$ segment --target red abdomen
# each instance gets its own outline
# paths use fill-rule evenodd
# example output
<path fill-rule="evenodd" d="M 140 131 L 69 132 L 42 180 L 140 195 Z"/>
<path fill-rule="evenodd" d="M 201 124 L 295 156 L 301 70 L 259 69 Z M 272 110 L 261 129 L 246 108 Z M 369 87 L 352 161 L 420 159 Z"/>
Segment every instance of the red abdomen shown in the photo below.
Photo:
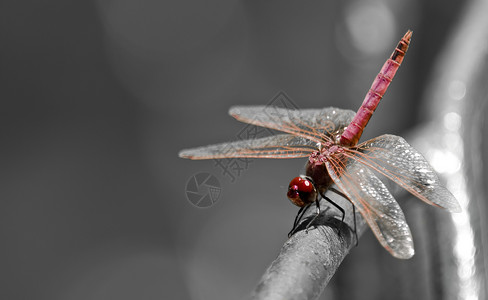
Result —
<path fill-rule="evenodd" d="M 340 141 L 340 145 L 347 146 L 353 146 L 357 144 L 365 127 L 386 91 L 402 62 L 409 45 L 411 39 L 412 31 L 408 30 L 404 36 L 400 41 L 388 60 L 384 64 L 364 99 L 362 104 L 355 116 L 341 136 Z"/>

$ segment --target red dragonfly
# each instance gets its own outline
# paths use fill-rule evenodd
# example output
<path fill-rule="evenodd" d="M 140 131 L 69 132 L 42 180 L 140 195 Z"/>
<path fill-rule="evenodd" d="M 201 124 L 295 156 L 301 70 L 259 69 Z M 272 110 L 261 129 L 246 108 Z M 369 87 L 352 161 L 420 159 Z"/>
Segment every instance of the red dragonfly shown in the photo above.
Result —
<path fill-rule="evenodd" d="M 405 259 L 413 257 L 414 249 L 411 233 L 401 208 L 382 182 L 373 172 L 382 174 L 424 202 L 454 212 L 460 211 L 460 206 L 452 194 L 440 184 L 437 174 L 419 152 L 412 147 L 401 137 L 393 135 L 383 135 L 358 144 L 361 134 L 392 80 L 402 61 L 410 43 L 412 33 L 409 29 L 403 37 L 376 77 L 361 106 L 355 115 L 353 111 L 335 108 L 292 110 L 262 106 L 240 107 L 232 107 L 229 113 L 239 121 L 281 131 L 287 133 L 267 137 L 219 144 L 184 150 L 179 153 L 180 157 L 192 159 L 253 158 L 291 158 L 308 157 L 305 170 L 307 174 L 296 177 L 290 182 L 287 195 L 292 202 L 301 208 L 298 214 L 315 203 L 317 208 L 317 214 L 320 213 L 319 195 L 325 198 L 326 190 L 332 190 L 347 198 L 362 215 L 382 246 L 395 257 Z M 296 218 L 293 230 L 297 227 L 298 220 Z M 334 183 L 338 189 L 331 187 Z"/>

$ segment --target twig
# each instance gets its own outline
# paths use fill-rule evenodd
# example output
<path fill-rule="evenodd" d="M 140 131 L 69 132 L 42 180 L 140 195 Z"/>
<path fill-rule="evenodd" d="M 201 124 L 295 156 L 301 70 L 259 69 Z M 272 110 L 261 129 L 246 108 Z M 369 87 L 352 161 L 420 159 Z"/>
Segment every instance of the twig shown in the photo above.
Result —
<path fill-rule="evenodd" d="M 290 238 L 284 245 L 278 257 L 267 270 L 252 295 L 252 299 L 314 299 L 319 296 L 349 251 L 357 243 L 354 231 L 354 221 L 352 213 L 347 212 L 343 224 L 341 220 L 342 216 L 340 212 L 324 200 L 321 200 L 321 206 L 324 210 L 307 232 L 303 227 L 315 213 L 315 208 L 311 207 L 307 215 L 302 222 L 299 231 Z M 356 228 L 358 238 L 366 228 L 364 220 L 360 214 L 356 212 Z M 353 210 L 348 208 L 352 205 L 347 200 L 336 197 L 332 200 L 349 212 Z M 328 196 L 333 197 L 329 192 Z"/>

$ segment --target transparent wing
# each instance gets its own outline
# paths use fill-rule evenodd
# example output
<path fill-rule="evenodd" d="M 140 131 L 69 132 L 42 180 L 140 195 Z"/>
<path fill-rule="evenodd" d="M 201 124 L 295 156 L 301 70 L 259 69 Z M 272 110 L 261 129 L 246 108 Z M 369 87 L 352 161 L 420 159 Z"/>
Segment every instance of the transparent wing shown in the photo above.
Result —
<path fill-rule="evenodd" d="M 413 242 L 409 227 L 406 221 L 403 213 L 399 205 L 381 181 L 366 167 L 350 160 L 345 167 L 340 160 L 331 159 L 326 165 L 329 173 L 334 182 L 337 186 L 349 199 L 362 215 L 383 247 L 395 257 L 403 259 L 408 259 L 414 255 L 414 249 Z"/>
<path fill-rule="evenodd" d="M 228 113 L 238 120 L 247 123 L 277 130 L 310 139 L 316 142 L 322 142 L 329 139 L 331 134 L 348 126 L 354 115 L 353 111 L 336 108 L 312 109 L 294 110 L 268 106 L 251 106 L 247 107 L 240 106 L 236 107 L 232 107 Z"/>
<path fill-rule="evenodd" d="M 186 149 L 179 152 L 179 156 L 183 158 L 195 159 L 216 159 L 237 157 L 260 158 L 292 158 L 305 157 L 317 149 L 317 143 L 305 138 L 287 134 L 281 134 L 263 138 L 244 140 L 224 143 L 189 149 Z"/>
<path fill-rule="evenodd" d="M 442 186 L 436 173 L 424 157 L 416 150 L 407 143 L 403 138 L 392 135 L 383 135 L 367 141 L 359 145 L 357 150 L 349 149 L 344 152 L 347 156 L 364 164 L 384 175 L 423 201 L 429 204 L 447 209 L 453 212 L 458 212 L 462 209 L 456 199 L 447 189 Z"/>

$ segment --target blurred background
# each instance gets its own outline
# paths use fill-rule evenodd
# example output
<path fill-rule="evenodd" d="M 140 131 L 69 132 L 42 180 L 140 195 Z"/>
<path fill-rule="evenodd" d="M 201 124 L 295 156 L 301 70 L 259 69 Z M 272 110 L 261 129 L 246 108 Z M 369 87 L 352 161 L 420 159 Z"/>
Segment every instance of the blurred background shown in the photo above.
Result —
<path fill-rule="evenodd" d="M 285 197 L 287 184 L 302 171 L 305 160 L 252 160 L 231 175 L 213 161 L 193 161 L 177 158 L 180 149 L 239 139 L 247 127 L 226 115 L 231 105 L 265 105 L 277 99 L 300 108 L 338 107 L 356 110 L 380 68 L 408 28 L 414 31 L 411 47 L 400 70 L 363 136 L 363 140 L 385 133 L 401 134 L 428 119 L 422 101 L 437 58 L 469 2 L 382 0 L 317 1 L 304 3 L 292 1 L 244 1 L 230 0 L 188 1 L 123 0 L 113 1 L 4 1 L 0 5 L 1 144 L 0 235 L 0 299 L 242 299 L 250 293 L 285 241 L 297 210 Z M 399 283 L 412 261 L 399 261 L 389 256 L 368 231 L 349 255 L 324 294 L 322 299 L 382 299 L 412 295 Z M 188 192 L 206 193 L 191 181 L 198 172 L 214 176 L 215 203 L 207 208 L 196 207 Z M 400 202 L 409 221 L 415 218 L 407 210 L 431 212 L 435 209 L 413 200 Z M 426 286 L 435 281 L 428 265 L 408 275 L 414 283 L 426 277 Z M 414 238 L 425 228 L 413 224 L 412 231 Z M 436 291 L 426 287 L 428 294 L 436 299 Z M 422 240 L 415 240 L 417 248 L 425 247 Z M 431 239 L 434 231 L 423 240 Z"/>

